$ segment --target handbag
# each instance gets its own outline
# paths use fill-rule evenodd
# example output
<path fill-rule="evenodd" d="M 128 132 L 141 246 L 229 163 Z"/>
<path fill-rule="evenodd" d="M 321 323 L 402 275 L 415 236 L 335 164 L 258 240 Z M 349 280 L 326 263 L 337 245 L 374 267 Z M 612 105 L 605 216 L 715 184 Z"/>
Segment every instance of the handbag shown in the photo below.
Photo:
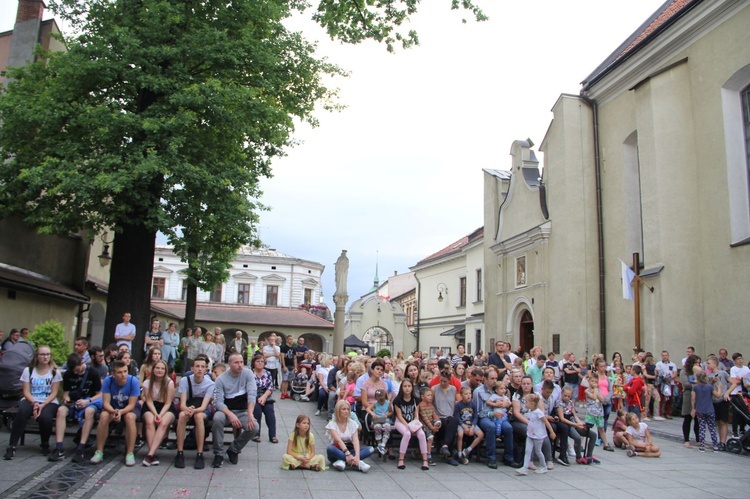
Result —
<path fill-rule="evenodd" d="M 407 425 L 409 429 L 412 433 L 416 432 L 422 428 L 422 422 L 417 419 L 415 419 L 410 422 Z"/>

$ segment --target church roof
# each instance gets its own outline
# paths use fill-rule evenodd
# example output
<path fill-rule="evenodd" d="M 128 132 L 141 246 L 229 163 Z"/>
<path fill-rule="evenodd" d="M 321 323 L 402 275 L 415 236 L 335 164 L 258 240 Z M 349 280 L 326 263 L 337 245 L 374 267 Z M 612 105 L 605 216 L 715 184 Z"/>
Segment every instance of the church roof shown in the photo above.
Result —
<path fill-rule="evenodd" d="M 607 74 L 645 46 L 703 0 L 667 0 L 588 76 L 582 82 L 583 87 L 581 92 L 583 93 L 595 84 Z"/>

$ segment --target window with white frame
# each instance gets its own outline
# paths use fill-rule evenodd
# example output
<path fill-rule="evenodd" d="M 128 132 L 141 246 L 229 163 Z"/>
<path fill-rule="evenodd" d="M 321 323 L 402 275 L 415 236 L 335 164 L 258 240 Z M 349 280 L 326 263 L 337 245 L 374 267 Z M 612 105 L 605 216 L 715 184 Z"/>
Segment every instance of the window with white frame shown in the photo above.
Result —
<path fill-rule="evenodd" d="M 727 168 L 729 212 L 731 245 L 738 246 L 750 243 L 750 64 L 737 71 L 722 87 L 722 107 L 724 122 L 724 132 Z"/>

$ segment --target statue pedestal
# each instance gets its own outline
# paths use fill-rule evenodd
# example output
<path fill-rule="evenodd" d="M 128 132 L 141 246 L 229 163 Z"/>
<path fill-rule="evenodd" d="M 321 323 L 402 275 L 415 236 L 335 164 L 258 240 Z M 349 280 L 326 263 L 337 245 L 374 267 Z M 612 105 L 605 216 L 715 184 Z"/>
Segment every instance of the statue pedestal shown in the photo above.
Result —
<path fill-rule="evenodd" d="M 336 305 L 334 314 L 333 348 L 331 353 L 335 355 L 341 355 L 344 351 L 344 344 L 345 334 L 344 330 L 345 322 L 345 306 L 348 300 L 348 296 L 334 295 L 333 299 Z"/>

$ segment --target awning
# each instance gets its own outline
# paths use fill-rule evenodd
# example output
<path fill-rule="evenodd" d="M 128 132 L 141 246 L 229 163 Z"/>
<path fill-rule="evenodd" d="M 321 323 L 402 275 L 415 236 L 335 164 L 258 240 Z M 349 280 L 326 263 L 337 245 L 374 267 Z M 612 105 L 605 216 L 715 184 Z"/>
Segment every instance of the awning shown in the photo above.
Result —
<path fill-rule="evenodd" d="M 440 336 L 454 336 L 458 335 L 461 336 L 465 331 L 465 325 L 459 325 L 461 326 L 456 326 L 451 329 L 444 332 L 440 333 Z"/>
<path fill-rule="evenodd" d="M 344 347 L 353 348 L 369 348 L 369 345 L 361 340 L 353 334 L 349 335 L 344 341 Z"/>

